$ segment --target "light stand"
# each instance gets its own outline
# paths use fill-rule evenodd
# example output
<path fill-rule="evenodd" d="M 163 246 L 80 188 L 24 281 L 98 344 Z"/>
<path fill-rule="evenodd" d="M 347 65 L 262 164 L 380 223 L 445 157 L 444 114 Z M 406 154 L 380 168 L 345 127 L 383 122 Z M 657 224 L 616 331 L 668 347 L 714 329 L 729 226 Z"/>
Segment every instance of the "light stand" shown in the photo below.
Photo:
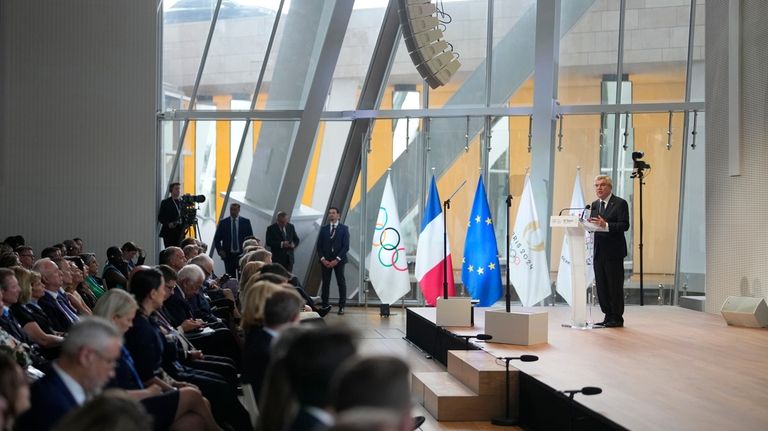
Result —
<path fill-rule="evenodd" d="M 491 423 L 498 426 L 515 426 L 518 422 L 518 418 L 512 418 L 510 410 L 510 384 L 509 365 L 511 360 L 519 360 L 523 362 L 531 362 L 538 361 L 538 356 L 532 355 L 522 355 L 519 357 L 498 357 L 497 359 L 505 361 L 506 372 L 505 389 L 505 417 L 500 417 L 492 418 Z"/>
<path fill-rule="evenodd" d="M 494 337 L 488 334 L 484 334 L 480 333 L 482 334 L 470 335 L 456 335 L 456 336 L 464 339 L 465 341 L 465 349 L 463 350 L 469 350 L 469 340 L 474 338 L 475 339 L 485 341 L 490 340 Z"/>
<path fill-rule="evenodd" d="M 569 407 L 570 411 L 569 418 L 569 430 L 573 431 L 574 427 L 574 407 L 575 403 L 574 398 L 576 393 L 581 393 L 587 396 L 596 395 L 602 393 L 602 389 L 598 387 L 591 387 L 587 386 L 577 390 L 565 390 L 561 392 L 569 396 Z"/>
<path fill-rule="evenodd" d="M 643 279 L 644 275 L 643 262 L 644 264 L 643 249 L 643 190 L 645 174 L 645 170 L 652 168 L 649 164 L 641 160 L 645 153 L 638 151 L 632 152 L 632 155 L 634 172 L 631 174 L 631 178 L 637 178 L 639 182 L 639 245 L 640 285 L 640 305 L 643 306 L 644 302 Z"/>
<path fill-rule="evenodd" d="M 511 285 L 509 265 L 510 265 L 509 257 L 510 241 L 510 235 L 509 231 L 510 221 L 510 210 L 513 197 L 510 193 L 506 198 L 506 249 L 506 295 L 505 297 L 506 311 L 508 314 L 511 310 L 511 289 L 513 286 Z M 508 187 L 509 190 L 509 184 Z"/>

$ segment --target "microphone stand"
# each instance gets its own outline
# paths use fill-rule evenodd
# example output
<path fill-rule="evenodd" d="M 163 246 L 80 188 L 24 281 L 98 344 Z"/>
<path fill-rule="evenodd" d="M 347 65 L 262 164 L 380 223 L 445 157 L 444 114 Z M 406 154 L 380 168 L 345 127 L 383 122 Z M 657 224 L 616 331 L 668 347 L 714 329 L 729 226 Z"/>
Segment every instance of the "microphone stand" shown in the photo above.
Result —
<path fill-rule="evenodd" d="M 448 272 L 447 267 L 447 213 L 450 206 L 451 200 L 466 183 L 465 179 L 447 200 L 445 200 L 443 204 L 443 223 L 444 221 L 443 230 L 443 265 L 442 263 L 443 270 L 443 298 L 448 300 L 448 285 L 447 276 Z"/>
<path fill-rule="evenodd" d="M 639 256 L 640 276 L 639 280 L 640 296 L 640 305 L 644 306 L 644 292 L 643 288 L 644 284 L 644 271 L 643 266 L 644 262 L 643 243 L 643 190 L 645 174 L 645 169 L 651 167 L 645 163 L 638 160 L 635 160 L 635 171 L 631 176 L 631 178 L 637 178 L 639 182 L 639 244 L 638 246 L 640 255 Z"/>
<path fill-rule="evenodd" d="M 509 259 L 510 239 L 510 210 L 512 202 L 513 197 L 510 193 L 506 198 L 506 225 L 507 223 L 506 235 L 506 295 L 505 299 L 506 311 L 508 314 L 511 310 L 511 288 L 510 271 L 509 267 L 510 263 Z M 509 179 L 508 181 L 508 191 L 509 189 Z M 507 360 L 507 368 L 509 363 Z"/>
<path fill-rule="evenodd" d="M 505 377 L 505 416 L 492 418 L 491 423 L 497 426 L 514 426 L 518 424 L 518 418 L 512 418 L 510 410 L 510 381 L 509 368 L 511 360 L 520 360 L 524 362 L 530 362 L 537 361 L 538 357 L 534 355 L 525 355 L 518 357 L 507 357 L 497 358 L 505 361 L 506 374 Z"/>

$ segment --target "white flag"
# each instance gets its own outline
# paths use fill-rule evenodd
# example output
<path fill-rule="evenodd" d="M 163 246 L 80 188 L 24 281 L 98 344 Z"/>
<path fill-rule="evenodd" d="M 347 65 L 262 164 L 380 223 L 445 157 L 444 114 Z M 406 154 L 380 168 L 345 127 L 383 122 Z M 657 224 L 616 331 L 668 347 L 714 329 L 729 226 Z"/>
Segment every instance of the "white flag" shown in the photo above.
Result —
<path fill-rule="evenodd" d="M 400 227 L 400 222 L 390 178 L 388 176 L 386 183 L 374 232 L 371 252 L 369 256 L 369 278 L 382 304 L 392 304 L 410 291 L 410 279 L 404 244 Z"/>
<path fill-rule="evenodd" d="M 563 241 L 556 287 L 557 285 L 557 292 L 570 304 L 572 297 L 571 274 L 571 257 L 568 237 L 566 234 Z M 591 233 L 585 234 L 585 254 L 586 260 L 585 277 L 586 287 L 594 280 L 593 259 L 593 238 Z M 569 208 L 584 208 L 586 204 L 581 186 L 580 173 L 577 171 L 570 203 Z M 580 216 L 583 210 L 571 210 L 569 215 L 575 215 Z M 589 216 L 588 212 L 585 216 Z"/>
<path fill-rule="evenodd" d="M 551 294 L 550 279 L 546 256 L 544 226 L 539 225 L 530 178 L 526 176 L 526 180 L 510 241 L 509 262 L 508 262 L 511 280 L 524 306 L 531 306 L 541 301 Z"/>

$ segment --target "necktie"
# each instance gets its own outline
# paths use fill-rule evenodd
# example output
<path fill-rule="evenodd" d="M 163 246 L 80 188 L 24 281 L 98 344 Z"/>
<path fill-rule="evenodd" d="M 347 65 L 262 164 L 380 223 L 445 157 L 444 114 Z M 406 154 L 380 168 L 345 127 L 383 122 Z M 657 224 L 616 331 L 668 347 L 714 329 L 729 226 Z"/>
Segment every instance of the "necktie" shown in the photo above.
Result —
<path fill-rule="evenodd" d="M 239 251 L 238 230 L 238 220 L 237 218 L 233 218 L 231 222 L 232 226 L 232 239 L 231 243 L 232 251 L 235 252 Z"/>
<path fill-rule="evenodd" d="M 17 322 L 13 318 L 8 309 L 4 309 L 2 316 L 2 318 L 8 329 L 8 332 L 13 336 L 20 342 L 26 342 L 26 338 Z"/>
<path fill-rule="evenodd" d="M 330 231 L 330 235 L 331 239 L 333 239 L 335 235 L 336 229 L 336 225 L 333 225 L 332 223 Z"/>
<path fill-rule="evenodd" d="M 57 296 L 56 301 L 59 306 L 70 321 L 71 322 L 75 322 L 79 320 L 79 319 L 75 311 L 71 307 L 68 303 L 67 299 L 63 296 L 65 295 L 61 293 Z"/>
<path fill-rule="evenodd" d="M 601 200 L 600 207 L 600 215 L 603 215 L 605 212 L 606 206 L 606 202 Z"/>

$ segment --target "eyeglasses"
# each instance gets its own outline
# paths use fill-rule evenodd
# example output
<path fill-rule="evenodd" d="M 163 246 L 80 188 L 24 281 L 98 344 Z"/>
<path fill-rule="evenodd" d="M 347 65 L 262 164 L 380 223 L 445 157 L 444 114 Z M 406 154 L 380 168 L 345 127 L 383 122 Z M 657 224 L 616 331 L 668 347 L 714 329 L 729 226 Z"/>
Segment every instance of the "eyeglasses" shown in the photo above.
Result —
<path fill-rule="evenodd" d="M 116 358 L 109 358 L 104 355 L 96 350 L 92 350 L 92 352 L 109 366 L 114 368 L 116 365 L 120 357 Z"/>
<path fill-rule="evenodd" d="M 19 257 L 33 257 L 33 259 L 35 255 L 33 254 L 20 254 Z"/>

